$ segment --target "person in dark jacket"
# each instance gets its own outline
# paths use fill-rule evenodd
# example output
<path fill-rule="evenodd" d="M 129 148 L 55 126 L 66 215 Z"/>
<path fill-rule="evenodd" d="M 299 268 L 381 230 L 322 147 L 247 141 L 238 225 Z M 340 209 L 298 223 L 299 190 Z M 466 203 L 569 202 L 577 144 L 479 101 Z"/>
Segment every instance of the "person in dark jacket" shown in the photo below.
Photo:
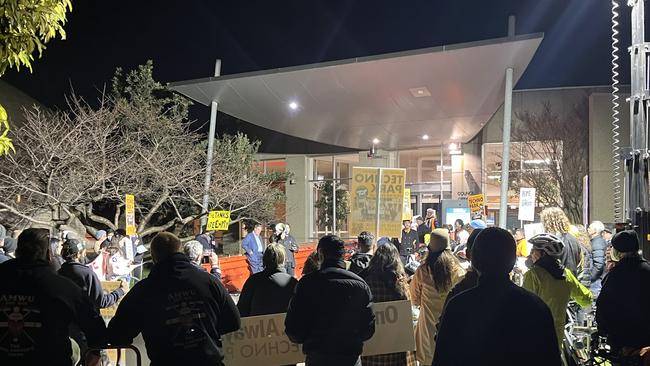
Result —
<path fill-rule="evenodd" d="M 214 233 L 211 231 L 207 231 L 197 236 L 196 236 L 195 240 L 202 244 L 204 251 L 209 251 L 216 252 L 216 246 L 214 242 Z"/>
<path fill-rule="evenodd" d="M 417 229 L 418 239 L 416 243 L 421 244 L 425 243 L 425 235 L 431 233 L 432 229 L 425 224 L 424 217 L 423 219 L 420 215 L 416 216 Z"/>
<path fill-rule="evenodd" d="M 237 306 L 242 317 L 271 314 L 282 313 L 286 312 L 298 281 L 292 276 L 285 272 L 285 252 L 284 248 L 281 244 L 275 243 L 267 246 L 263 255 L 263 261 L 264 271 L 251 275 L 244 285 Z"/>
<path fill-rule="evenodd" d="M 601 281 L 605 270 L 606 258 L 606 253 L 608 245 L 607 241 L 603 238 L 602 234 L 605 230 L 605 227 L 603 223 L 599 221 L 594 221 L 589 225 L 588 232 L 591 238 L 591 257 L 592 261 L 591 274 L 591 284 L 590 289 L 594 294 L 595 297 L 597 297 L 602 286 Z"/>
<path fill-rule="evenodd" d="M 466 253 L 466 259 L 470 262 L 470 266 L 467 270 L 465 275 L 461 281 L 452 288 L 445 301 L 445 308 L 451 298 L 465 291 L 475 287 L 478 285 L 479 276 L 477 272 L 471 264 L 472 258 L 472 251 L 476 238 L 480 232 L 485 229 L 474 229 L 470 235 L 467 242 Z"/>
<path fill-rule="evenodd" d="M 306 275 L 316 271 L 320 268 L 320 260 L 318 256 L 318 251 L 313 251 L 315 252 L 310 253 L 308 257 L 306 259 L 303 266 L 302 274 L 303 278 Z"/>
<path fill-rule="evenodd" d="M 367 268 L 370 262 L 376 247 L 374 243 L 374 236 L 370 233 L 366 231 L 362 231 L 357 238 L 357 244 L 360 252 L 355 253 L 350 259 L 350 265 L 349 270 L 354 273 L 358 275 Z"/>
<path fill-rule="evenodd" d="M 361 365 L 360 356 L 363 346 L 363 342 L 371 338 L 375 330 L 375 316 L 372 309 L 372 296 L 369 288 L 365 281 L 345 268 L 343 257 L 345 249 L 343 240 L 334 235 L 326 235 L 320 239 L 317 248 L 321 262 L 320 270 L 302 277 L 296 288 L 295 294 L 290 303 L 285 320 L 285 332 L 292 342 L 303 345 L 303 351 L 306 355 L 306 366 L 332 365 L 343 366 Z"/>
<path fill-rule="evenodd" d="M 156 235 L 151 243 L 151 252 L 154 265 L 148 277 L 137 283 L 123 299 L 108 326 L 109 340 L 114 344 L 130 344 L 138 334 L 142 333 L 151 365 L 223 365 L 223 355 L 221 335 L 238 330 L 240 326 L 240 316 L 235 304 L 221 283 L 204 271 L 197 269 L 181 251 L 181 242 L 174 234 L 163 232 Z"/>
<path fill-rule="evenodd" d="M 635 231 L 629 230 L 616 233 L 611 241 L 614 250 L 620 254 L 620 261 L 615 265 L 604 279 L 602 289 L 596 303 L 596 318 L 599 331 L 607 336 L 608 342 L 614 349 L 620 350 L 624 348 L 637 349 L 650 346 L 650 284 L 650 264 L 639 255 L 639 240 Z"/>
<path fill-rule="evenodd" d="M 74 324 L 78 325 L 84 332 L 90 344 L 100 346 L 105 343 L 105 325 L 96 308 L 82 290 L 70 280 L 56 274 L 49 262 L 49 231 L 45 229 L 27 229 L 19 236 L 16 258 L 0 265 L 0 278 L 7 279 L 0 282 L 0 349 L 0 365 L 72 365 L 71 341 L 68 335 L 69 327 Z"/>
<path fill-rule="evenodd" d="M 280 243 L 285 249 L 285 270 L 289 275 L 294 276 L 295 274 L 295 269 L 296 265 L 295 260 L 295 254 L 299 248 L 297 243 L 294 237 L 290 235 L 290 228 L 288 224 L 279 223 L 274 226 L 274 233 L 271 237 L 271 242 Z"/>
<path fill-rule="evenodd" d="M 511 234 L 504 229 L 493 227 L 484 230 L 476 237 L 472 251 L 472 264 L 480 276 L 478 286 L 461 293 L 451 299 L 447 305 L 442 316 L 437 339 L 437 345 L 432 365 L 439 366 L 509 365 L 548 366 L 558 366 L 562 365 L 551 313 L 545 303 L 538 297 L 510 281 L 508 275 L 516 261 L 516 244 Z"/>
<path fill-rule="evenodd" d="M 411 230 L 411 220 L 403 220 L 403 229 L 401 235 L 401 239 L 397 247 L 399 251 L 402 262 L 404 265 L 407 263 L 407 259 L 410 254 L 415 252 L 417 248 L 416 244 L 418 241 L 418 235 L 417 231 Z"/>
<path fill-rule="evenodd" d="M 101 282 L 92 269 L 80 263 L 79 259 L 85 255 L 85 249 L 80 241 L 73 239 L 69 239 L 63 242 L 61 254 L 65 261 L 58 271 L 58 274 L 71 280 L 76 284 L 87 294 L 98 309 L 106 308 L 111 306 L 117 302 L 128 290 L 128 283 L 124 281 L 120 281 L 122 286 L 108 294 L 104 293 L 101 286 Z"/>

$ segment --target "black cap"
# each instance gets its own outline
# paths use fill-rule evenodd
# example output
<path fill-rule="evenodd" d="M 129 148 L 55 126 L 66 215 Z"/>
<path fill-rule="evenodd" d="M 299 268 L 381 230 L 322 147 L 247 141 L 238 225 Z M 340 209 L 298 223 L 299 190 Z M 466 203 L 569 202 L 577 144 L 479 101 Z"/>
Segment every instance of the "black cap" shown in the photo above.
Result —
<path fill-rule="evenodd" d="M 84 247 L 82 243 L 78 240 L 74 239 L 67 239 L 69 240 L 65 240 L 62 246 L 61 252 L 61 256 L 65 258 L 67 258 L 75 256 L 82 251 L 83 251 Z"/>
<path fill-rule="evenodd" d="M 633 252 L 637 252 L 639 249 L 639 240 L 638 236 L 636 232 L 632 230 L 626 230 L 617 233 L 612 237 L 611 242 L 613 247 L 618 251 L 622 253 Z"/>

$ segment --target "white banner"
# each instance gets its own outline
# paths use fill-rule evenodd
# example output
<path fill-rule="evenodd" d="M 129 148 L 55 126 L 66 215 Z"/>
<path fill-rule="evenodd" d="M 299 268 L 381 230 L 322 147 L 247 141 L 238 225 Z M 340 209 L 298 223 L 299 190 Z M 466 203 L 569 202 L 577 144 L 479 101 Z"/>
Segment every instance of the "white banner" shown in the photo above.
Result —
<path fill-rule="evenodd" d="M 535 198 L 536 192 L 535 188 L 521 188 L 520 187 L 518 220 L 523 221 L 535 221 Z"/>
<path fill-rule="evenodd" d="M 241 318 L 241 330 L 222 336 L 223 348 L 225 357 L 224 363 L 229 366 L 267 365 L 268 366 L 293 364 L 304 362 L 305 358 L 300 345 L 295 344 L 290 341 L 284 332 L 285 313 Z M 376 328 L 374 336 L 364 344 L 363 355 L 369 355 L 399 352 L 415 349 L 413 322 L 410 300 L 379 303 L 375 303 L 373 307 L 376 317 Z"/>

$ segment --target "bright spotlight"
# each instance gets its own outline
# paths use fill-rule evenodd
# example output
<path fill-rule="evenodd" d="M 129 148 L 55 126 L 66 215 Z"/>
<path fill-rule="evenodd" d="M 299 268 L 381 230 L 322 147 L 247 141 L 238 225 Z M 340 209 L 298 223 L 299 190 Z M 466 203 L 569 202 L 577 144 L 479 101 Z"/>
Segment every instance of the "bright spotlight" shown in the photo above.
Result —
<path fill-rule="evenodd" d="M 373 144 L 377 144 L 381 141 L 377 138 L 374 138 L 372 141 Z"/>
<path fill-rule="evenodd" d="M 429 138 L 430 137 L 426 134 L 422 135 L 422 137 L 423 140 L 428 140 Z"/>
<path fill-rule="evenodd" d="M 293 101 L 289 103 L 289 108 L 293 110 L 297 110 L 298 106 L 298 104 L 294 101 Z"/>

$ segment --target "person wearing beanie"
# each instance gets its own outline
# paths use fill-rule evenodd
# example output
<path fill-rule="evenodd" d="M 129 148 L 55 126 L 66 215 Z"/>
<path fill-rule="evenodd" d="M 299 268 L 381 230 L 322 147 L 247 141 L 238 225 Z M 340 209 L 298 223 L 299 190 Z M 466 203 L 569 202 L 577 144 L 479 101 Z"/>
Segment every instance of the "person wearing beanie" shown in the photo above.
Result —
<path fill-rule="evenodd" d="M 533 245 L 530 257 L 533 263 L 532 268 L 524 274 L 523 287 L 540 297 L 548 306 L 553 316 L 557 339 L 561 348 L 564 338 L 564 328 L 566 321 L 566 311 L 569 301 L 573 298 L 583 309 L 591 306 L 593 298 L 591 291 L 581 283 L 571 271 L 560 263 L 559 258 L 564 248 L 562 240 L 557 236 L 550 234 L 539 234 L 531 238 L 529 242 Z"/>
<path fill-rule="evenodd" d="M 471 263 L 472 259 L 472 254 L 471 254 L 476 238 L 484 229 L 474 229 L 468 239 L 465 253 L 466 259 L 470 262 L 470 266 L 467 270 L 462 280 L 457 284 L 453 288 L 450 292 L 445 302 L 445 307 L 449 300 L 458 294 L 465 291 L 477 286 L 479 276 L 476 270 L 472 267 Z"/>
<path fill-rule="evenodd" d="M 434 337 L 436 333 L 436 327 L 446 299 L 451 290 L 463 277 L 465 273 L 457 259 L 451 252 L 449 234 L 446 229 L 433 229 L 428 246 L 428 252 L 423 263 L 417 269 L 411 281 L 410 288 L 411 300 L 414 305 L 420 307 L 420 312 L 415 331 L 416 351 L 416 358 L 422 365 L 431 365 L 436 345 Z"/>
<path fill-rule="evenodd" d="M 372 309 L 372 296 L 369 286 L 362 278 L 347 270 L 343 258 L 345 252 L 344 241 L 335 235 L 326 235 L 319 240 L 317 249 L 321 264 L 319 269 L 302 277 L 298 283 L 285 318 L 285 333 L 292 342 L 302 345 L 302 349 L 306 356 L 306 366 L 328 365 L 361 366 L 360 356 L 363 348 L 363 342 L 371 338 L 375 331 L 375 316 Z"/>
<path fill-rule="evenodd" d="M 597 307 L 596 318 L 599 331 L 607 336 L 609 344 L 617 351 L 627 348 L 635 350 L 650 346 L 650 315 L 648 311 L 650 307 L 650 264 L 639 255 L 639 241 L 636 231 L 628 230 L 617 233 L 612 237 L 613 257 L 617 254 L 620 259 L 603 280 L 602 289 L 596 303 Z"/>
<path fill-rule="evenodd" d="M 482 230 L 476 237 L 471 251 L 472 265 L 479 274 L 479 282 L 476 287 L 461 293 L 450 299 L 441 318 L 433 366 L 511 365 L 544 366 L 558 366 L 562 364 L 551 313 L 546 304 L 538 297 L 510 281 L 508 276 L 516 261 L 516 244 L 511 234 L 504 229 L 493 227 Z"/>

